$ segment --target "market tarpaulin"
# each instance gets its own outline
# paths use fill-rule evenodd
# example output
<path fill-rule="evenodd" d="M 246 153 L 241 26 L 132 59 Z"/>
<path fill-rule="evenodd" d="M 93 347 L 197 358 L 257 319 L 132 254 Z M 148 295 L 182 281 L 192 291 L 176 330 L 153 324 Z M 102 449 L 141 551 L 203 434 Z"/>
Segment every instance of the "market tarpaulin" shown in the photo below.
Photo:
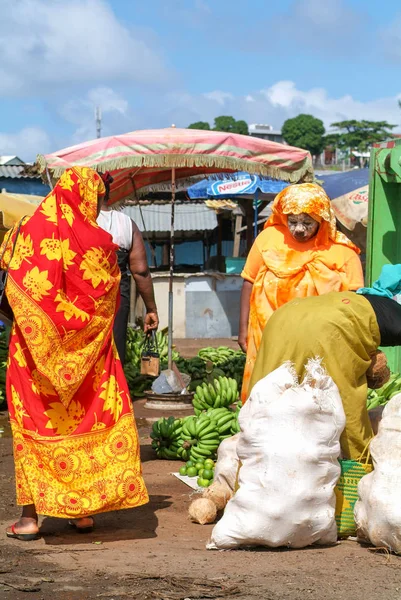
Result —
<path fill-rule="evenodd" d="M 336 217 L 348 230 L 353 231 L 358 223 L 360 223 L 365 227 L 367 227 L 368 221 L 368 200 L 369 192 L 368 185 L 367 185 L 359 189 L 339 197 L 332 201 L 332 204 Z"/>
<path fill-rule="evenodd" d="M 4 193 L 0 193 L 0 230 L 6 230 L 14 226 L 19 220 L 25 216 L 31 216 L 44 198 L 41 196 L 18 194 Z"/>
<path fill-rule="evenodd" d="M 322 184 L 326 192 L 332 201 L 332 204 L 336 217 L 344 227 L 353 232 L 358 222 L 367 228 L 368 216 L 368 193 L 369 169 L 357 169 L 347 172 L 327 175 L 319 178 L 323 180 Z"/>
<path fill-rule="evenodd" d="M 167 129 L 138 131 L 122 135 L 97 139 L 64 149 L 45 156 L 39 155 L 37 161 L 42 174 L 48 174 L 54 181 L 59 178 L 64 170 L 72 166 L 89 166 L 100 172 L 110 171 L 114 179 L 111 192 L 110 205 L 123 199 L 136 198 L 136 192 L 145 186 L 170 180 L 174 168 L 176 180 L 195 175 L 241 171 L 288 182 L 313 181 L 313 167 L 310 153 L 305 150 L 249 136 L 220 132 L 177 128 L 172 127 Z"/>

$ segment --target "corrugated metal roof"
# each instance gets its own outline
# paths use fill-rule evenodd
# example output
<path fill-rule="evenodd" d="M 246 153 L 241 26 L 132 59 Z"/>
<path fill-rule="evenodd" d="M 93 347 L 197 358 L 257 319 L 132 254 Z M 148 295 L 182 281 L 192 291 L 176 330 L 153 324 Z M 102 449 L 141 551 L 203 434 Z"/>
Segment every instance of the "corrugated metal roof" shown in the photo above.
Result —
<path fill-rule="evenodd" d="M 25 168 L 25 165 L 19 166 L 10 166 L 4 165 L 0 167 L 0 177 L 5 178 L 19 179 L 22 178 L 29 178 L 40 179 L 40 175 L 26 175 L 28 174 L 21 175 Z"/>
<path fill-rule="evenodd" d="M 175 206 L 175 231 L 197 231 L 212 230 L 217 227 L 217 220 L 216 213 L 203 205 L 189 203 Z M 147 232 L 169 232 L 171 224 L 171 205 L 149 205 L 147 206 L 142 206 L 141 209 Z M 123 209 L 123 212 L 131 217 L 137 225 L 140 230 L 144 232 L 144 228 L 139 206 L 129 206 Z"/>

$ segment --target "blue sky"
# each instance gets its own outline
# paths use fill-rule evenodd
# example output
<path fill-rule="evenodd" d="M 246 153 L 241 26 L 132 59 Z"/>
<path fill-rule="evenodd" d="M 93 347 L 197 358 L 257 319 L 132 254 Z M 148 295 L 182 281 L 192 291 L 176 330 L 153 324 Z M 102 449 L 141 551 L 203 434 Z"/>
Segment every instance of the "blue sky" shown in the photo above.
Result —
<path fill-rule="evenodd" d="M 140 128 L 166 127 L 173 123 L 184 127 L 196 120 L 212 121 L 215 116 L 229 114 L 252 123 L 269 123 L 278 129 L 286 118 L 305 112 L 320 117 L 328 128 L 333 121 L 348 118 L 383 119 L 401 125 L 401 111 L 396 103 L 401 95 L 401 3 L 394 0 L 267 0 L 78 0 L 0 0 L 1 27 L 0 38 L 0 154 L 16 154 L 31 161 L 38 152 L 48 152 L 95 137 L 94 106 L 101 105 L 103 115 L 103 135 L 112 135 Z"/>

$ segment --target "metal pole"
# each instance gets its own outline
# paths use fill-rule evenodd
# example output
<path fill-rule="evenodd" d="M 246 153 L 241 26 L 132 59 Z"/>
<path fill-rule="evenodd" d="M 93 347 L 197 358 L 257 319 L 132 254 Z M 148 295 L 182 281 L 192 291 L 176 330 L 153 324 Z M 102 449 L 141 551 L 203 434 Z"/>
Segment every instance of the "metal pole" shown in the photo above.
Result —
<path fill-rule="evenodd" d="M 98 139 L 101 138 L 101 120 L 102 118 L 101 113 L 101 109 L 98 105 L 95 109 L 96 132 L 96 135 Z"/>
<path fill-rule="evenodd" d="M 49 169 L 47 165 L 46 166 L 46 174 L 49 186 L 51 190 L 53 190 L 53 186 L 54 187 L 51 179 Z"/>
<path fill-rule="evenodd" d="M 254 198 L 254 238 L 255 240 L 258 234 L 258 222 L 257 224 L 258 218 L 258 190 L 256 190 Z"/>
<path fill-rule="evenodd" d="M 174 266 L 174 238 L 175 204 L 175 195 L 176 191 L 175 176 L 175 167 L 172 170 L 171 188 L 172 192 L 171 199 L 171 221 L 170 244 L 170 267 L 169 284 L 168 307 L 168 368 L 172 370 L 172 356 L 173 334 L 173 288 Z"/>

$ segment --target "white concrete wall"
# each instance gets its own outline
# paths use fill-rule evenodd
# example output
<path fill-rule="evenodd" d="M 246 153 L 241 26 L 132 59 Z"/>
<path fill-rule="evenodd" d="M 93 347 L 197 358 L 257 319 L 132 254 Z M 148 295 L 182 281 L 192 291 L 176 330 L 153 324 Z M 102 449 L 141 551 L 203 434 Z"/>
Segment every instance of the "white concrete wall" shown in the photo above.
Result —
<path fill-rule="evenodd" d="M 185 303 L 185 282 L 184 277 L 178 275 L 174 277 L 173 298 L 173 338 L 186 338 L 185 321 L 186 310 Z M 155 293 L 155 298 L 160 321 L 160 330 L 168 326 L 168 292 L 169 284 L 168 277 L 164 275 L 152 274 Z"/>

